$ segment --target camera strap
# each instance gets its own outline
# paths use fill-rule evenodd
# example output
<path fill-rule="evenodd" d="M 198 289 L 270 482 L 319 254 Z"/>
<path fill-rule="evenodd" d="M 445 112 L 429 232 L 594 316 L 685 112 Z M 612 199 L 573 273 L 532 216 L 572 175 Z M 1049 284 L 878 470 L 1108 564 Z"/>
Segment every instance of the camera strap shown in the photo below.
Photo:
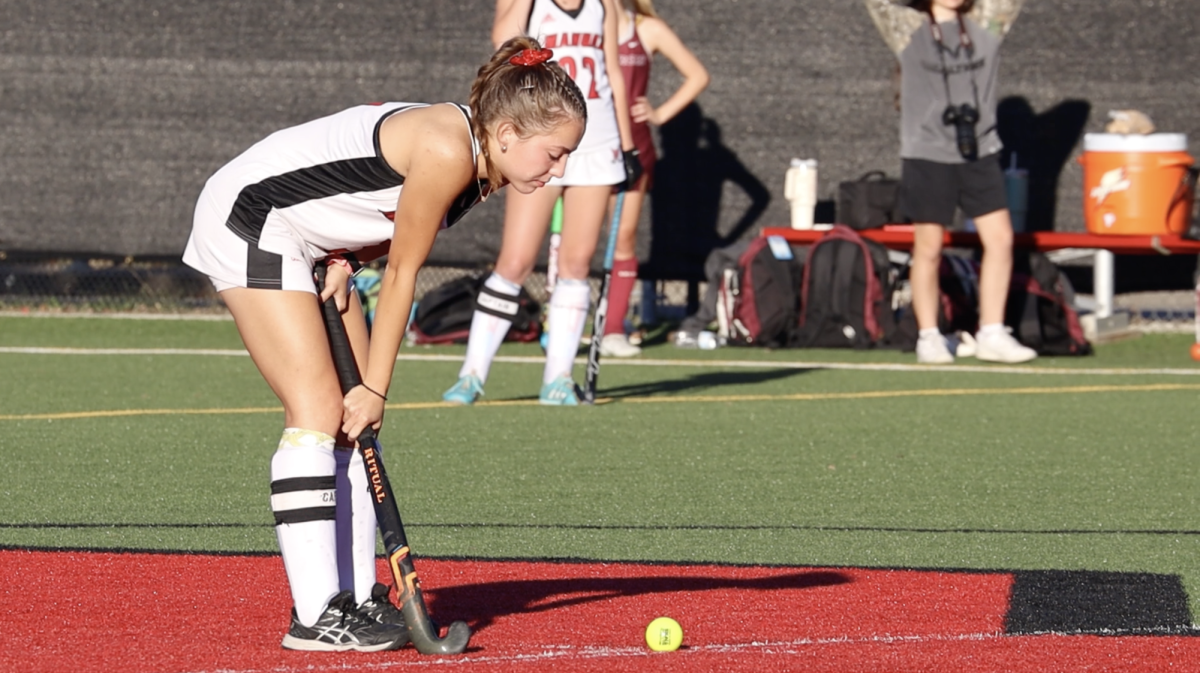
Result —
<path fill-rule="evenodd" d="M 941 71 L 948 105 L 954 104 L 951 94 L 948 68 L 944 54 L 949 50 L 944 43 L 942 30 L 933 15 L 929 12 L 930 27 L 936 46 L 941 66 Z M 961 12 L 957 16 L 959 31 L 959 46 L 966 51 L 975 106 L 976 111 L 980 108 L 979 96 L 974 69 L 971 66 L 970 61 L 974 52 L 974 44 L 967 30 Z"/>

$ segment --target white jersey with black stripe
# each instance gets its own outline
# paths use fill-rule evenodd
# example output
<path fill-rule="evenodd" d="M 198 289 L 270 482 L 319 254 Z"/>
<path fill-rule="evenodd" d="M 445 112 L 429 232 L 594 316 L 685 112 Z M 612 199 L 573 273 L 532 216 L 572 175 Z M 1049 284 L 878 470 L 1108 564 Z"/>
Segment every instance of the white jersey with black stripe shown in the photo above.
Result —
<path fill-rule="evenodd" d="M 568 11 L 563 9 L 553 0 L 534 0 L 530 12 L 526 32 L 554 52 L 554 58 L 574 80 L 585 97 L 588 114 L 588 121 L 585 133 L 576 152 L 582 153 L 611 146 L 615 139 L 619 149 L 620 138 L 604 52 L 604 35 L 605 7 L 602 0 L 582 0 L 579 9 Z"/>
<path fill-rule="evenodd" d="M 298 239 L 306 245 L 314 259 L 336 250 L 356 250 L 392 239 L 394 212 L 405 178 L 388 165 L 379 146 L 379 130 L 383 121 L 395 114 L 427 105 L 393 102 L 354 107 L 313 121 L 273 133 L 224 166 L 207 182 L 205 194 L 228 205 L 226 226 L 246 242 L 270 253 L 293 249 L 279 237 Z M 455 222 L 474 202 L 466 192 L 459 200 L 471 199 L 469 203 L 456 203 L 442 226 Z M 469 132 L 469 114 L 465 106 L 455 105 L 461 110 Z M 479 146 L 472 133 L 473 156 L 478 156 Z M 474 182 L 468 192 L 478 192 Z"/>
<path fill-rule="evenodd" d="M 211 278 L 219 292 L 231 288 L 273 289 L 315 292 L 312 270 L 314 262 L 336 251 L 354 251 L 390 240 L 394 234 L 394 213 L 405 179 L 384 160 L 378 139 L 382 122 L 392 115 L 427 106 L 413 103 L 387 103 L 357 107 L 274 133 L 248 149 L 212 175 L 199 196 L 183 261 Z M 443 219 L 442 227 L 453 224 L 480 199 L 481 181 L 475 180 L 460 193 Z M 470 130 L 469 109 L 456 103 L 468 134 L 472 136 L 472 161 L 479 155 L 479 145 Z"/>

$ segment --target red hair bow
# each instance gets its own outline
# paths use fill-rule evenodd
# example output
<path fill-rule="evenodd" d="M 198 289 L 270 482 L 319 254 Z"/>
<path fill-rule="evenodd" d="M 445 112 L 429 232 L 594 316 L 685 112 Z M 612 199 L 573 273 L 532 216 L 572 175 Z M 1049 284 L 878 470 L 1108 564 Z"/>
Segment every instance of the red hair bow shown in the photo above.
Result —
<path fill-rule="evenodd" d="M 541 49 L 525 49 L 508 60 L 514 65 L 530 67 L 542 64 L 550 60 L 553 56 L 552 50 L 543 48 Z"/>

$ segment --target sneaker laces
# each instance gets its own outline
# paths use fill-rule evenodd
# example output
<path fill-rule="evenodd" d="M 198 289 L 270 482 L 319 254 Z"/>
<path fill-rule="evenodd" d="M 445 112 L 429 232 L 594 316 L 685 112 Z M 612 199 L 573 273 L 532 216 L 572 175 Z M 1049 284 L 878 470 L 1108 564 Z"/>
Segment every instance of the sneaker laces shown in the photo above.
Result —
<path fill-rule="evenodd" d="M 347 619 L 351 617 L 350 612 L 350 607 L 354 604 L 350 598 L 350 594 L 345 593 L 338 596 L 328 604 L 328 607 L 336 611 L 339 616 L 338 626 L 344 629 L 346 626 Z"/>
<path fill-rule="evenodd" d="M 346 620 L 351 620 L 367 625 L 380 621 L 373 617 L 361 606 L 357 605 L 351 592 L 338 608 L 342 615 L 341 622 L 344 627 Z M 386 594 L 382 602 L 388 606 L 395 609 L 387 599 Z M 390 588 L 385 585 L 378 585 L 381 586 L 390 591 Z M 396 624 L 401 626 L 404 624 Z M 372 598 L 374 598 L 374 592 Z"/>
<path fill-rule="evenodd" d="M 371 595 L 359 608 L 367 617 L 381 623 L 392 624 L 403 627 L 405 623 L 402 611 L 390 601 L 391 587 L 382 583 L 376 583 L 372 589 Z"/>

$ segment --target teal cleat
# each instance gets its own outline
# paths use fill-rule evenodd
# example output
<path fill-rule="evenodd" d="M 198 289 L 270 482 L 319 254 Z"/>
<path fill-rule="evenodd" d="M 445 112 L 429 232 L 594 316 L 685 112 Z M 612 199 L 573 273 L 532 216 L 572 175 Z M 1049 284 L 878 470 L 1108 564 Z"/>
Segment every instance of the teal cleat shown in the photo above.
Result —
<path fill-rule="evenodd" d="M 469 374 L 462 377 L 449 389 L 443 395 L 443 399 L 447 402 L 467 406 L 471 405 L 479 398 L 483 396 L 483 384 L 479 377 L 473 374 Z"/>
<path fill-rule="evenodd" d="M 553 381 L 542 386 L 539 396 L 539 403 L 543 405 L 560 406 L 579 406 L 579 401 L 576 385 L 568 375 L 561 375 Z"/>

